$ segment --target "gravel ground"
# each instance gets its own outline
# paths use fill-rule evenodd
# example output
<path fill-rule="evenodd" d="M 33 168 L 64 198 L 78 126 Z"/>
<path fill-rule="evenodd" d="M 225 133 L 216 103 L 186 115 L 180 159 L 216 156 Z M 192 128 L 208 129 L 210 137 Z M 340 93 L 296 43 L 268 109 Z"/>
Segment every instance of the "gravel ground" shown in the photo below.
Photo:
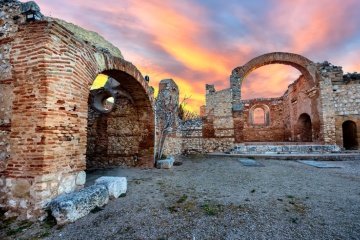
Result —
<path fill-rule="evenodd" d="M 168 170 L 162 169 L 121 168 L 88 174 L 88 184 L 101 175 L 118 176 L 126 176 L 128 181 L 128 191 L 125 197 L 112 200 L 102 209 L 63 227 L 52 226 L 50 222 L 37 223 L 9 234 L 9 229 L 2 228 L 1 239 L 144 239 L 360 239 L 360 161 L 328 162 L 341 168 L 318 168 L 294 161 L 258 160 L 264 167 L 248 167 L 241 164 L 237 158 L 192 156 L 176 158 L 183 164 Z"/>

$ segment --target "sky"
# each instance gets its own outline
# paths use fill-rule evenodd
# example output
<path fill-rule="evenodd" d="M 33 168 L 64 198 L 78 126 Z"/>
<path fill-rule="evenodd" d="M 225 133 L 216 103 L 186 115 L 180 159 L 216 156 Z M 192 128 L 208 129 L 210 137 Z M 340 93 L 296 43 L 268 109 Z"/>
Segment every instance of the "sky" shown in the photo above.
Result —
<path fill-rule="evenodd" d="M 190 97 L 188 104 L 193 110 L 198 111 L 199 107 L 205 104 L 205 84 L 214 84 L 216 91 L 229 88 L 229 77 L 234 68 L 244 65 L 253 58 L 269 52 L 289 52 L 299 54 L 315 62 L 327 61 L 337 66 L 342 66 L 344 73 L 360 71 L 360 0 L 214 0 L 104 0 L 100 1 L 90 0 L 35 0 L 44 15 L 62 19 L 98 33 L 121 50 L 125 60 L 132 62 L 142 74 L 150 76 L 150 85 L 157 89 L 160 80 L 171 78 L 179 85 L 180 95 Z M 297 79 L 301 72 L 287 65 L 273 64 L 256 69 L 245 78 L 242 87 L 242 99 L 277 97 L 282 96 L 288 85 Z"/>

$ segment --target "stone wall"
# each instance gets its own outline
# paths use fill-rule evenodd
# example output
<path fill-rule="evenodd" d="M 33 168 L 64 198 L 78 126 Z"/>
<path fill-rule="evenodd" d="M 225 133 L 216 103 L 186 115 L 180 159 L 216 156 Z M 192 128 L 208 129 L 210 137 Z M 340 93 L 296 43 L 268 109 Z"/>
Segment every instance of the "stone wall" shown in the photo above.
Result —
<path fill-rule="evenodd" d="M 319 64 L 317 74 L 318 78 L 319 94 L 320 107 L 319 105 L 320 125 L 320 134 L 322 137 L 322 141 L 326 144 L 336 144 L 336 136 L 335 113 L 335 105 L 333 95 L 333 81 L 341 81 L 343 77 L 343 72 L 341 67 L 334 66 L 327 62 Z"/>
<path fill-rule="evenodd" d="M 87 148 L 86 159 L 87 169 L 102 168 L 126 165 L 127 166 L 145 166 L 152 167 L 153 164 L 144 162 L 143 157 L 148 149 L 142 147 L 139 143 L 144 142 L 144 137 L 148 136 L 151 129 L 145 128 L 144 121 L 140 121 L 138 110 L 132 101 L 124 96 L 120 96 L 116 98 L 114 110 L 108 114 L 101 114 L 89 107 Z"/>
<path fill-rule="evenodd" d="M 138 117 L 149 133 L 145 133 L 138 147 L 144 150 L 139 153 L 146 164 L 153 165 L 154 138 L 154 126 L 153 97 L 147 83 L 137 69 L 131 63 L 111 55 L 106 51 L 77 38 L 73 33 L 56 22 L 38 21 L 27 23 L 18 24 L 18 32 L 11 36 L 1 39 L 1 50 L 7 54 L 2 55 L 1 72 L 1 94 L 10 100 L 12 95 L 13 101 L 7 103 L 3 100 L 4 108 L 1 113 L 1 139 L 7 144 L 10 126 L 10 157 L 6 160 L 7 164 L 5 172 L 6 181 L 6 206 L 10 210 L 8 214 L 15 214 L 27 219 L 43 215 L 43 206 L 51 197 L 77 188 L 76 180 L 86 166 L 86 151 L 87 135 L 86 130 L 88 114 L 88 99 L 90 86 L 98 73 L 104 72 L 121 82 L 123 88 L 132 96 L 138 111 Z M 3 159 L 0 166 L 4 165 Z"/>
<path fill-rule="evenodd" d="M 244 130 L 243 128 L 244 140 L 246 142 L 279 142 L 284 141 L 284 122 L 283 111 L 284 107 L 282 98 L 272 98 L 270 99 L 258 99 L 246 100 L 242 101 L 244 117 Z M 268 116 L 265 115 L 266 120 L 264 124 L 255 124 L 251 122 L 251 109 L 253 110 L 256 108 L 265 108 L 265 106 L 268 110 Z"/>
<path fill-rule="evenodd" d="M 357 135 L 358 149 L 360 149 L 359 145 L 360 141 L 360 94 L 360 79 L 348 80 L 338 78 L 332 80 L 332 85 L 335 113 L 336 144 L 343 147 L 343 125 L 345 121 L 351 121 L 355 123 L 357 127 Z"/>

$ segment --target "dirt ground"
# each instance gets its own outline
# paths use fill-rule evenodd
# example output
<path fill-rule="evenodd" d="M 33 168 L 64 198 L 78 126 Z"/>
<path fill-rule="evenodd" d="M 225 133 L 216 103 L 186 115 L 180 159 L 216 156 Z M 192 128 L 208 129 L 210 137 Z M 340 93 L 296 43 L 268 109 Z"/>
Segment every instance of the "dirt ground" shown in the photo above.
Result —
<path fill-rule="evenodd" d="M 294 161 L 256 160 L 264 166 L 258 167 L 249 167 L 239 163 L 239 158 L 217 157 L 195 155 L 187 157 L 178 157 L 175 161 L 183 163 L 170 169 L 120 168 L 89 173 L 87 184 L 91 184 L 98 176 L 126 176 L 128 181 L 128 190 L 126 196 L 111 201 L 101 209 L 97 209 L 84 218 L 64 226 L 56 226 L 51 218 L 41 223 L 19 222 L 15 220 L 3 220 L 0 227 L 0 239 L 168 239 L 360 239 L 360 161 L 346 161 L 326 162 L 339 168 L 318 168 Z"/>

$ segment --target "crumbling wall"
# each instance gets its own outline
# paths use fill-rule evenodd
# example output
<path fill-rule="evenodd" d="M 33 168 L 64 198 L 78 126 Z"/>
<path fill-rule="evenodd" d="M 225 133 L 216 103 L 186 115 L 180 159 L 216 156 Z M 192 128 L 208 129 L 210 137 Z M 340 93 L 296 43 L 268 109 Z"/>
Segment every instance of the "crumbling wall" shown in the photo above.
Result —
<path fill-rule="evenodd" d="M 142 148 L 140 144 L 151 129 L 145 128 L 144 121 L 141 121 L 137 107 L 131 101 L 131 100 L 123 96 L 117 96 L 115 103 L 115 107 L 113 111 L 108 114 L 101 114 L 89 107 L 88 127 L 87 130 L 88 133 L 86 159 L 87 169 L 102 168 L 126 165 L 127 166 L 140 166 L 144 165 L 142 157 L 146 148 Z"/>
<path fill-rule="evenodd" d="M 336 112 L 334 103 L 333 92 L 333 86 L 332 82 L 342 80 L 343 76 L 343 72 L 341 67 L 335 66 L 327 62 L 323 62 L 318 64 L 318 69 L 317 74 L 319 93 L 319 98 L 320 104 L 318 112 L 319 112 L 321 125 L 321 130 L 320 134 L 323 142 L 326 144 L 336 144 L 336 127 L 335 120 Z"/>
<path fill-rule="evenodd" d="M 182 150 L 181 141 L 182 143 L 181 134 L 180 123 L 181 121 L 178 116 L 179 96 L 179 89 L 177 85 L 173 79 L 165 79 L 160 81 L 159 86 L 159 90 L 158 95 L 156 100 L 157 114 L 157 127 L 156 142 L 158 145 L 161 131 L 165 128 L 171 132 L 167 137 L 164 143 L 163 155 L 167 156 L 173 156 L 181 154 Z M 169 116 L 172 118 L 171 126 L 167 127 L 164 127 Z"/>
<path fill-rule="evenodd" d="M 26 24 L 20 24 L 16 35 L 0 40 L 8 46 L 10 59 L 11 75 L 7 75 L 10 79 L 13 97 L 11 108 L 10 154 L 5 172 L 6 176 L 6 204 L 10 211 L 9 214 L 29 218 L 42 216 L 46 202 L 54 196 L 71 191 L 83 185 L 85 181 L 84 172 L 87 137 L 86 133 L 89 89 L 98 73 L 108 69 L 115 69 L 122 73 L 119 78 L 123 79 L 123 86 L 134 96 L 134 101 L 141 110 L 139 118 L 144 124 L 144 141 L 139 143 L 139 148 L 144 149 L 142 153 L 147 163 L 153 164 L 153 145 L 154 115 L 152 111 L 152 98 L 147 84 L 137 69 L 132 64 L 121 59 L 116 58 L 76 37 L 72 32 L 55 22 L 37 21 Z M 10 90 L 1 87 L 1 94 Z M 152 132 L 146 136 L 146 131 Z"/>
<path fill-rule="evenodd" d="M 352 121 L 356 123 L 357 129 L 357 142 L 360 143 L 360 94 L 360 74 L 353 73 L 355 74 L 347 74 L 342 78 L 337 78 L 332 80 L 333 89 L 333 94 L 335 114 L 336 143 L 339 146 L 343 147 L 343 125 L 345 121 Z"/>
<path fill-rule="evenodd" d="M 283 102 L 282 98 L 272 98 L 270 99 L 258 99 L 244 100 L 242 101 L 244 117 L 245 116 L 243 133 L 245 142 L 269 142 L 284 141 L 284 131 Z M 259 107 L 266 106 L 269 110 L 269 118 L 267 123 L 261 124 L 257 124 L 251 123 L 251 114 L 250 109 Z"/>
<path fill-rule="evenodd" d="M 105 40 L 102 36 L 95 32 L 87 30 L 78 26 L 60 19 L 49 17 L 45 17 L 46 22 L 47 21 L 55 21 L 69 30 L 74 34 L 77 38 L 82 39 L 86 42 L 91 44 L 99 48 L 105 49 L 112 55 L 123 59 L 123 56 L 120 50 L 111 43 Z"/>
<path fill-rule="evenodd" d="M 11 127 L 13 92 L 14 84 L 12 80 L 12 69 L 10 61 L 10 54 L 12 46 L 10 37 L 17 31 L 17 24 L 23 17 L 20 13 L 21 4 L 18 2 L 9 2 L 0 4 L 0 208 L 5 206 L 6 193 L 5 180 L 5 171 L 7 167 L 7 163 L 10 156 L 11 149 L 10 148 L 10 141 Z M 12 12 L 8 10 L 13 9 Z"/>
<path fill-rule="evenodd" d="M 203 153 L 204 151 L 202 132 L 202 118 L 197 118 L 199 119 L 188 120 L 184 123 L 181 129 L 182 139 L 182 153 L 185 154 Z"/>
<path fill-rule="evenodd" d="M 226 89 L 216 92 L 214 86 L 215 85 L 206 85 L 206 112 L 207 116 L 204 118 L 202 123 L 203 127 L 202 134 L 203 138 L 203 152 L 209 152 L 224 151 L 233 145 L 234 141 L 234 125 L 232 107 L 232 89 Z"/>
<path fill-rule="evenodd" d="M 311 126 L 312 132 L 311 141 L 315 142 L 319 142 L 323 141 L 322 136 L 320 131 L 321 127 L 321 120 L 320 116 L 319 111 L 321 111 L 321 107 L 319 99 L 319 87 L 316 86 L 314 87 L 309 86 L 308 82 L 302 74 L 296 81 L 289 86 L 287 91 L 283 94 L 284 115 L 284 139 L 288 141 L 301 141 L 300 132 L 299 119 L 302 114 L 306 114 L 310 116 L 311 122 Z"/>

